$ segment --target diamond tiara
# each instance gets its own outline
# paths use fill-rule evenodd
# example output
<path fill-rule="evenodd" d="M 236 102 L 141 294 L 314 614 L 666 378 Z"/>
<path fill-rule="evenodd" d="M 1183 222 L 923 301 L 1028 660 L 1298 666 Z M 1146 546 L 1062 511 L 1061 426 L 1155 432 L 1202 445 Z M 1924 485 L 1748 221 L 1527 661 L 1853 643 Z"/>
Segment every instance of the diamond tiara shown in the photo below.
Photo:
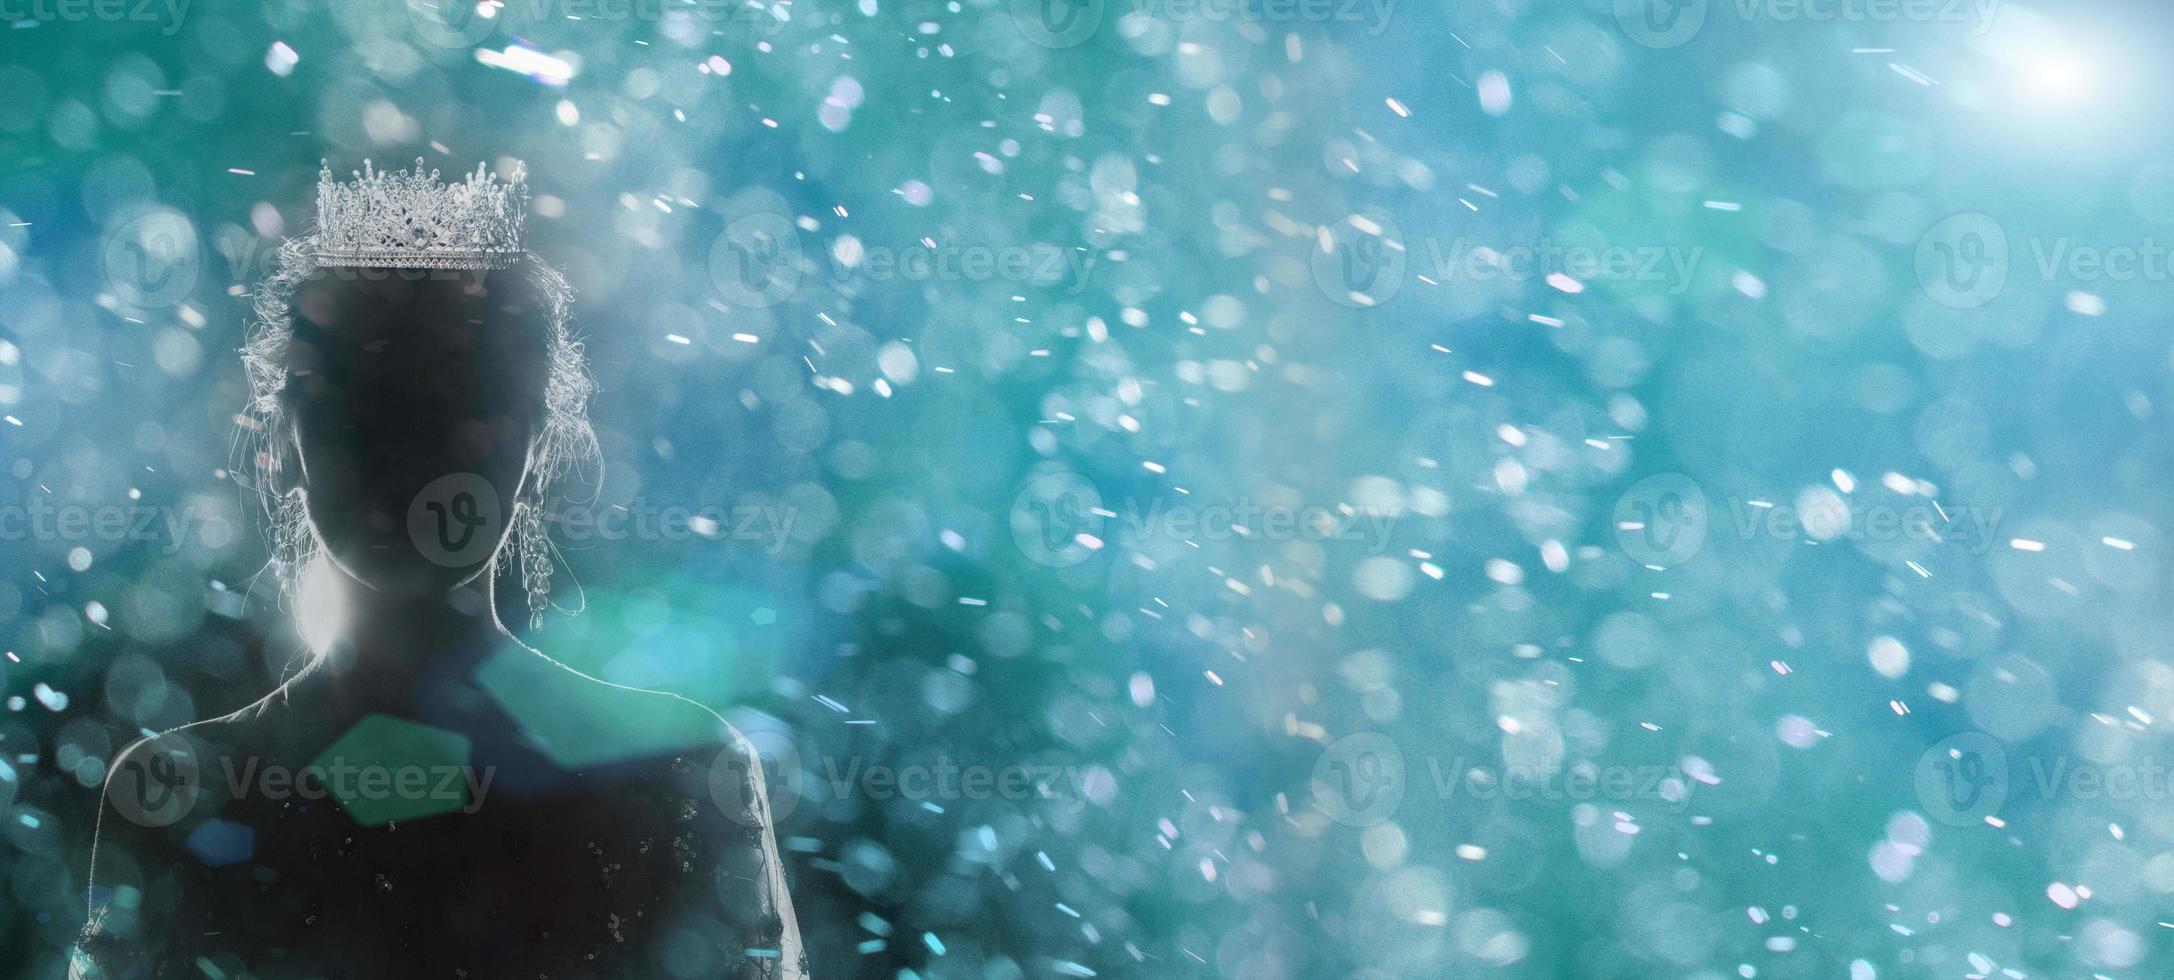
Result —
<path fill-rule="evenodd" d="M 419 157 L 413 171 L 377 171 L 368 160 L 352 181 L 336 182 L 327 164 L 321 167 L 318 195 L 318 224 L 312 257 L 319 266 L 360 266 L 397 268 L 504 269 L 516 264 L 524 255 L 521 242 L 528 200 L 524 168 L 517 167 L 510 179 L 502 182 L 481 164 L 463 182 L 442 182 L 436 169 L 426 172 Z"/>

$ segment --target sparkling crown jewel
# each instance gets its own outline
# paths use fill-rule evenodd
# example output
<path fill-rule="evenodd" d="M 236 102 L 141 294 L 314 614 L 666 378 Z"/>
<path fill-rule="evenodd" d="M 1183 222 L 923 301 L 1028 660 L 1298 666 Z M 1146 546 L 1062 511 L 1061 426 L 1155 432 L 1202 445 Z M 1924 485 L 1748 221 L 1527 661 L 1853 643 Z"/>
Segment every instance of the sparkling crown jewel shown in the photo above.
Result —
<path fill-rule="evenodd" d="M 437 170 L 424 171 L 424 161 L 418 157 L 414 171 L 375 171 L 368 160 L 352 181 L 335 182 L 328 165 L 322 166 L 318 191 L 318 225 L 313 256 L 318 265 L 458 269 L 503 269 L 514 265 L 524 255 L 521 242 L 528 200 L 524 169 L 517 168 L 509 180 L 501 181 L 481 164 L 462 182 L 442 183 Z"/>

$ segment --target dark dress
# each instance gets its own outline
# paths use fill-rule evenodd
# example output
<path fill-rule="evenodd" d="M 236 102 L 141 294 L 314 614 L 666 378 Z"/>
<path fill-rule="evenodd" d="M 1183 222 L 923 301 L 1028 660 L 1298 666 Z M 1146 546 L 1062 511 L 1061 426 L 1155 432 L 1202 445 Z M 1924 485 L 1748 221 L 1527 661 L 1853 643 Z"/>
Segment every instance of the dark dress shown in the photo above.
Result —
<path fill-rule="evenodd" d="M 745 741 L 713 713 L 686 700 L 594 682 L 523 649 L 494 654 L 469 676 L 441 680 L 401 713 L 342 708 L 306 675 L 251 709 L 136 744 L 115 760 L 93 861 L 93 909 L 72 977 L 265 978 L 697 977 L 798 978 L 806 971 L 753 757 Z"/>

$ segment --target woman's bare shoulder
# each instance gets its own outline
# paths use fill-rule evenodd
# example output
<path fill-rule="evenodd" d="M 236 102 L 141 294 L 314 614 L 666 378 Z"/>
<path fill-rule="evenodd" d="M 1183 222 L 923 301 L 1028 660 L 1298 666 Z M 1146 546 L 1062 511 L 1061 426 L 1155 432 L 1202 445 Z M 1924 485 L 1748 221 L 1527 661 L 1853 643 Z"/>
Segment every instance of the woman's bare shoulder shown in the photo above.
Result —
<path fill-rule="evenodd" d="M 718 712 L 698 702 L 676 694 L 613 683 L 588 675 L 542 655 L 518 651 L 497 655 L 477 670 L 477 683 L 536 744 L 560 767 L 579 769 L 663 757 L 683 756 L 706 763 L 721 752 L 751 752 L 745 740 Z"/>

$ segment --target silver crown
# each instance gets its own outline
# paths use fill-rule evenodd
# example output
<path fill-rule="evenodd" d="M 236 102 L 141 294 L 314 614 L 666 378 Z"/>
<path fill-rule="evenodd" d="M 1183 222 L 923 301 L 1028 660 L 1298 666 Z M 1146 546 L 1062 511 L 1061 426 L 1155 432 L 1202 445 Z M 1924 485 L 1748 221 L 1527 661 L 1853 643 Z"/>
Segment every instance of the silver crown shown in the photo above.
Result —
<path fill-rule="evenodd" d="M 418 157 L 413 171 L 375 171 L 369 161 L 349 182 L 335 182 L 328 165 L 322 165 L 318 190 L 318 222 L 313 257 L 319 265 L 405 268 L 502 269 L 514 265 L 523 256 L 522 241 L 528 198 L 524 168 L 517 167 L 509 180 L 500 181 L 481 164 L 462 182 L 442 183 L 437 170 L 424 171 L 424 161 Z"/>

